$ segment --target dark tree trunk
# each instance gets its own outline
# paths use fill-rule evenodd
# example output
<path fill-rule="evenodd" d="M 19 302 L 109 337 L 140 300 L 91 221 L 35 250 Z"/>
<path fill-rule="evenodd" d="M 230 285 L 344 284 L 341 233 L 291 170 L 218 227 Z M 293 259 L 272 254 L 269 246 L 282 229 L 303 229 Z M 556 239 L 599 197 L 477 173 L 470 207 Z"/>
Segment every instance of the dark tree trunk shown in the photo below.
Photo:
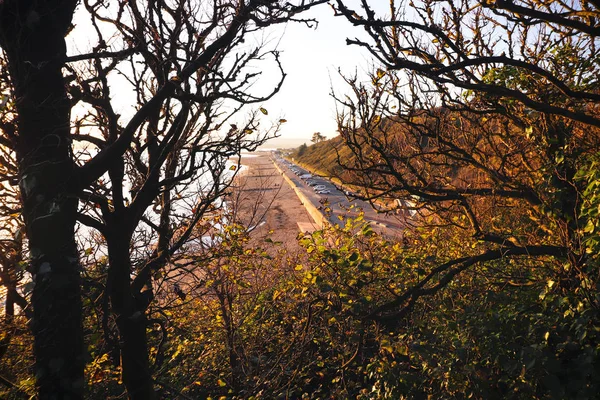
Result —
<path fill-rule="evenodd" d="M 146 310 L 149 300 L 132 292 L 131 283 L 131 267 L 129 249 L 131 234 L 123 232 L 121 224 L 115 224 L 116 230 L 107 232 L 107 243 L 109 254 L 109 280 L 108 285 L 112 310 L 116 316 L 119 333 L 122 374 L 122 378 L 130 399 L 138 400 L 151 400 L 156 398 L 149 362 L 147 340 L 147 325 Z"/>
<path fill-rule="evenodd" d="M 66 52 L 64 37 L 70 24 L 77 0 L 6 0 L 0 3 L 0 43 L 6 54 L 16 101 L 18 124 L 18 140 L 16 144 L 19 166 L 21 196 L 31 258 L 31 269 L 35 282 L 32 300 L 34 317 L 31 323 L 35 340 L 34 349 L 36 361 L 35 371 L 39 399 L 82 399 L 84 384 L 84 354 L 78 254 L 74 234 L 77 200 L 70 189 L 74 168 L 70 145 L 70 102 L 67 96 L 62 70 Z"/>

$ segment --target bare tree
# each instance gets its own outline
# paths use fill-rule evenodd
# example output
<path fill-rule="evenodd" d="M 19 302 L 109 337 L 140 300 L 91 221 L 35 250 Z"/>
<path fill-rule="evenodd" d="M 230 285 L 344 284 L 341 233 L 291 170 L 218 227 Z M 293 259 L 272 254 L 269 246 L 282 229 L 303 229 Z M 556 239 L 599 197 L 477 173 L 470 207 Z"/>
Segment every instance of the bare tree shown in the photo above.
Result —
<path fill-rule="evenodd" d="M 344 0 L 336 0 L 336 12 L 353 24 L 364 28 L 369 40 L 349 39 L 348 43 L 367 48 L 378 64 L 367 84 L 354 77 L 347 78 L 352 95 L 338 98 L 340 105 L 340 133 L 356 157 L 345 165 L 354 172 L 371 199 L 386 197 L 405 199 L 404 207 L 426 209 L 437 216 L 430 224 L 460 229 L 485 244 L 478 255 L 468 252 L 432 269 L 419 283 L 372 314 L 394 318 L 409 311 L 419 297 L 444 288 L 461 272 L 479 263 L 510 256 L 553 256 L 561 288 L 569 290 L 591 277 L 584 267 L 586 254 L 580 223 L 582 183 L 575 174 L 599 148 L 598 79 L 597 19 L 600 13 L 597 2 L 557 2 L 422 1 L 401 9 L 391 2 L 388 17 L 379 17 L 367 0 L 361 0 L 359 8 L 352 10 Z M 566 269 L 560 267 L 566 261 L 571 267 Z"/>
<path fill-rule="evenodd" d="M 124 381 L 131 398 L 154 398 L 146 348 L 146 309 L 151 299 L 151 276 L 186 240 L 185 232 L 176 242 L 171 242 L 172 218 L 177 212 L 172 195 L 185 197 L 182 188 L 201 176 L 211 175 L 212 185 L 197 199 L 199 203 L 187 223 L 191 228 L 224 188 L 220 182 L 225 159 L 260 143 L 262 139 L 247 140 L 249 132 L 258 126 L 254 116 L 242 127 L 223 128 L 224 121 L 240 106 L 223 104 L 225 98 L 239 104 L 262 102 L 278 91 L 281 81 L 269 95 L 251 95 L 247 90 L 260 74 L 249 68 L 269 56 L 279 65 L 277 53 L 244 47 L 244 39 L 267 26 L 296 20 L 295 15 L 324 0 L 283 3 L 260 0 L 238 1 L 82 1 L 81 18 L 88 19 L 96 36 L 89 52 L 67 56 L 65 35 L 77 35 L 78 27 L 72 24 L 77 0 L 13 0 L 0 3 L 0 44 L 6 58 L 15 105 L 15 129 L 2 128 L 4 138 L 15 144 L 23 209 L 35 286 L 32 299 L 33 304 L 37 386 L 40 398 L 82 398 L 84 350 L 81 323 L 80 266 L 74 231 L 77 220 L 103 233 L 109 252 L 108 290 L 111 309 L 117 316 Z M 141 220 L 146 222 L 157 237 L 156 249 L 132 264 L 130 245 Z M 117 75 L 135 92 L 135 105 L 125 121 L 113 105 Z M 154 220 L 145 213 L 154 204 L 157 216 Z"/>

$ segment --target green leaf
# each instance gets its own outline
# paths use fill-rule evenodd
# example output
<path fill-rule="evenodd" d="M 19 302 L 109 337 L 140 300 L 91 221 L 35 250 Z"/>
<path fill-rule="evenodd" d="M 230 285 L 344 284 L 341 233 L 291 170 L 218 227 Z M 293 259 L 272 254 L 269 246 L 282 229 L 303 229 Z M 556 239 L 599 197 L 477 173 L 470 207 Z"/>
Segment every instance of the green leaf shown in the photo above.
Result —
<path fill-rule="evenodd" d="M 528 126 L 525 130 L 526 137 L 528 138 L 532 135 L 533 131 L 533 127 L 532 126 Z"/>
<path fill-rule="evenodd" d="M 584 232 L 587 233 L 593 233 L 595 229 L 595 225 L 593 220 L 588 220 L 588 221 L 584 229 Z"/>

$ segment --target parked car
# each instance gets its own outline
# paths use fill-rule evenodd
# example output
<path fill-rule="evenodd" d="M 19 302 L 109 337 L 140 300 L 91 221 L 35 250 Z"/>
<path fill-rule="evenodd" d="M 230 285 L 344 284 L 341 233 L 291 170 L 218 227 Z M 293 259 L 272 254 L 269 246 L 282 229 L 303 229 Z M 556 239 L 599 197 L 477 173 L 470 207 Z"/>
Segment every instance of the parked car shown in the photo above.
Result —
<path fill-rule="evenodd" d="M 330 190 L 324 189 L 325 190 L 320 190 L 315 193 L 319 194 L 330 194 L 331 192 Z"/>
<path fill-rule="evenodd" d="M 324 185 L 317 185 L 313 187 L 313 190 L 318 191 L 327 189 L 326 188 L 326 186 Z"/>

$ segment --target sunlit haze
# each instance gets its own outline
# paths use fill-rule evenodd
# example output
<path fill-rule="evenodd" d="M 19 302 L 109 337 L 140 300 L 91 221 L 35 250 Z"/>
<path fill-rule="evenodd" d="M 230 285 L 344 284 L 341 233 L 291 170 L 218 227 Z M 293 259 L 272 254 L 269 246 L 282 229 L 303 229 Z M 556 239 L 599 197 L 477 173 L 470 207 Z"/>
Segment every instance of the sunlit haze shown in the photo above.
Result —
<path fill-rule="evenodd" d="M 320 132 L 329 138 L 336 136 L 335 103 L 330 94 L 333 85 L 336 91 L 345 91 L 346 88 L 339 76 L 338 69 L 345 73 L 361 72 L 369 68 L 370 60 L 367 54 L 356 46 L 346 46 L 346 38 L 360 36 L 362 32 L 358 29 L 353 27 L 344 19 L 334 16 L 333 10 L 326 3 L 303 16 L 317 19 L 319 23 L 315 30 L 302 24 L 294 23 L 278 27 L 272 35 L 281 40 L 279 44 L 283 66 L 287 74 L 287 78 L 280 92 L 264 105 L 271 115 L 285 118 L 288 122 L 282 126 L 280 138 L 270 141 L 266 146 L 273 147 L 295 147 L 305 142 L 309 143 L 313 132 Z"/>
<path fill-rule="evenodd" d="M 280 92 L 263 104 L 250 104 L 246 111 L 238 114 L 232 122 L 242 123 L 250 111 L 263 107 L 269 114 L 260 118 L 261 128 L 266 129 L 281 118 L 288 121 L 281 126 L 278 137 L 267 142 L 264 147 L 296 147 L 303 143 L 309 143 L 313 133 L 319 132 L 329 138 L 336 136 L 335 103 L 331 95 L 332 88 L 338 93 L 346 91 L 346 85 L 342 82 L 338 70 L 347 75 L 357 73 L 361 75 L 367 71 L 372 63 L 370 55 L 359 47 L 346 45 L 346 38 L 364 38 L 363 30 L 350 25 L 345 18 L 335 17 L 333 9 L 326 3 L 301 14 L 298 18 L 317 20 L 319 24 L 289 23 L 267 28 L 247 37 L 246 44 L 249 50 L 259 46 L 265 51 L 278 50 L 283 69 L 287 75 Z M 74 20 L 78 33 L 67 36 L 67 43 L 70 54 L 79 54 L 91 51 L 97 37 L 86 11 L 81 6 Z M 114 107 L 125 119 L 135 111 L 131 107 L 136 104 L 135 93 L 121 75 L 111 75 L 111 96 Z M 280 73 L 272 57 L 266 57 L 254 66 L 261 74 L 251 88 L 253 94 L 265 95 L 271 91 L 280 78 Z M 109 42 L 118 37 L 112 37 Z"/>

